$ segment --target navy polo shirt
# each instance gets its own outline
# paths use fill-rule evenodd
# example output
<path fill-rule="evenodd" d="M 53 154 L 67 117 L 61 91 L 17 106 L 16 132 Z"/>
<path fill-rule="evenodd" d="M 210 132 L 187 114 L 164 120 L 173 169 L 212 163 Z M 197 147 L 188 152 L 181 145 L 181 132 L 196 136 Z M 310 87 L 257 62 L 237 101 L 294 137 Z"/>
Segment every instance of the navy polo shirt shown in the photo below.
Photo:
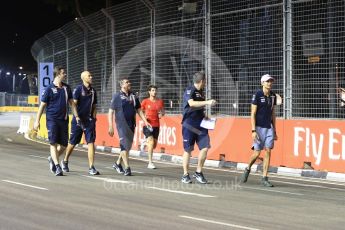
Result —
<path fill-rule="evenodd" d="M 72 94 L 71 89 L 68 84 L 62 83 L 62 87 L 60 88 L 56 86 L 52 83 L 44 89 L 44 90 L 41 97 L 41 101 L 47 104 L 46 109 L 46 114 L 47 120 L 68 120 L 68 101 L 72 98 Z"/>
<path fill-rule="evenodd" d="M 91 114 L 93 105 L 97 104 L 97 96 L 96 91 L 93 87 L 87 88 L 82 84 L 76 87 L 73 92 L 73 99 L 78 101 L 77 104 L 77 108 L 78 114 L 81 120 L 84 121 L 91 117 L 93 115 Z"/>
<path fill-rule="evenodd" d="M 112 98 L 110 106 L 110 109 L 115 110 L 115 121 L 117 126 L 120 127 L 126 123 L 130 128 L 134 129 L 134 128 L 136 124 L 136 110 L 140 108 L 141 106 L 138 97 L 136 96 L 131 92 L 127 94 L 121 91 L 119 93 L 115 93 Z"/>
<path fill-rule="evenodd" d="M 195 108 L 191 108 L 188 102 L 188 100 L 192 99 L 195 101 L 205 101 L 205 97 L 203 91 L 201 90 L 196 89 L 194 85 L 187 87 L 184 93 L 183 98 L 183 116 L 182 123 L 186 122 L 191 125 L 195 125 L 199 126 L 202 120 L 205 116 L 204 109 L 205 111 L 204 107 Z"/>
<path fill-rule="evenodd" d="M 274 105 L 276 105 L 276 95 L 271 90 L 269 96 L 265 96 L 263 90 L 259 90 L 253 95 L 251 103 L 255 105 L 257 105 L 256 120 L 256 126 L 258 126 L 264 128 L 271 128 L 272 120 L 272 113 Z"/>

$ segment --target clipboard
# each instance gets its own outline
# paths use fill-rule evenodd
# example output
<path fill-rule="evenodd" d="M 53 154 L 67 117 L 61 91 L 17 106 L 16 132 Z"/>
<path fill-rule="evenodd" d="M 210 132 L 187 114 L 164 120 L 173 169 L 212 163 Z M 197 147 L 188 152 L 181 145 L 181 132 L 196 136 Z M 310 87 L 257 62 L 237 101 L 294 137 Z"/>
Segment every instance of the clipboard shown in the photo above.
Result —
<path fill-rule="evenodd" d="M 212 130 L 215 129 L 216 119 L 217 118 L 212 117 L 214 118 L 204 118 L 201 123 L 200 126 L 201 127 L 205 128 L 206 129 Z"/>

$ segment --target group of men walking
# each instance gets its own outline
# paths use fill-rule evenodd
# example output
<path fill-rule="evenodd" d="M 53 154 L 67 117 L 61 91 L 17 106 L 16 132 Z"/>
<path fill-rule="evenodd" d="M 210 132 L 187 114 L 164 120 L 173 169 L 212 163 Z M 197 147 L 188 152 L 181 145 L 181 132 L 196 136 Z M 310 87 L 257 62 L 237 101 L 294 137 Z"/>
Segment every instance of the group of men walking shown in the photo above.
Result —
<path fill-rule="evenodd" d="M 92 75 L 88 70 L 81 73 L 82 84 L 78 85 L 72 92 L 70 87 L 64 83 L 66 73 L 64 67 L 54 67 L 54 81 L 42 92 L 41 101 L 34 126 L 34 130 L 38 130 L 43 112 L 46 107 L 46 123 L 50 148 L 50 154 L 48 158 L 50 169 L 56 176 L 62 176 L 64 172 L 69 172 L 69 158 L 74 148 L 81 140 L 83 133 L 88 146 L 89 175 L 100 175 L 99 171 L 95 168 L 94 163 L 96 131 L 97 97 L 96 91 L 92 86 Z M 131 83 L 128 77 L 124 77 L 119 81 L 121 90 L 112 96 L 108 114 L 108 132 L 109 136 L 114 136 L 114 117 L 120 144 L 120 154 L 112 166 L 118 173 L 128 176 L 132 175 L 129 160 L 129 152 L 133 143 L 137 113 L 144 123 L 143 131 L 146 141 L 148 156 L 148 169 L 156 169 L 153 160 L 153 151 L 157 144 L 159 135 L 160 119 L 165 115 L 163 99 L 157 98 L 157 86 L 151 84 L 148 88 L 148 97 L 140 103 L 138 96 L 131 91 Z M 204 107 L 216 105 L 216 100 L 212 99 L 205 100 L 204 89 L 206 82 L 205 72 L 201 71 L 194 74 L 193 79 L 193 84 L 187 87 L 183 95 L 183 108 L 182 131 L 184 153 L 183 154 L 183 174 L 180 182 L 187 183 L 192 183 L 189 171 L 189 159 L 196 143 L 200 151 L 196 171 L 192 174 L 196 181 L 203 184 L 208 183 L 202 171 L 210 145 L 210 138 L 207 129 L 200 126 L 201 121 L 208 118 Z M 251 111 L 251 120 L 253 144 L 252 148 L 254 152 L 241 178 L 244 184 L 247 180 L 252 166 L 260 154 L 261 150 L 266 149 L 265 159 L 264 160 L 262 185 L 272 187 L 267 176 L 271 151 L 277 138 L 275 126 L 275 119 L 274 106 L 276 102 L 275 95 L 271 90 L 274 78 L 267 74 L 261 77 L 262 88 L 253 95 Z M 68 105 L 70 105 L 73 114 L 70 137 L 68 143 Z M 65 153 L 63 160 L 59 161 L 59 156 Z"/>
<path fill-rule="evenodd" d="M 88 145 L 89 171 L 89 175 L 98 175 L 99 173 L 94 166 L 94 162 L 95 148 L 94 144 L 96 137 L 96 115 L 97 95 L 95 90 L 92 86 L 92 75 L 88 70 L 81 73 L 82 84 L 78 85 L 72 93 L 71 88 L 63 82 L 67 75 L 64 68 L 59 66 L 54 68 L 54 80 L 49 86 L 45 88 L 41 96 L 41 101 L 33 128 L 37 131 L 40 125 L 40 120 L 44 110 L 46 107 L 46 124 L 48 132 L 48 137 L 50 145 L 50 156 L 48 159 L 51 171 L 57 176 L 62 176 L 63 172 L 69 172 L 68 160 L 74 148 L 81 140 L 83 133 L 85 134 L 85 139 Z M 71 123 L 71 132 L 68 144 L 68 104 L 71 105 L 73 116 Z M 65 152 L 65 158 L 59 164 L 59 156 Z"/>

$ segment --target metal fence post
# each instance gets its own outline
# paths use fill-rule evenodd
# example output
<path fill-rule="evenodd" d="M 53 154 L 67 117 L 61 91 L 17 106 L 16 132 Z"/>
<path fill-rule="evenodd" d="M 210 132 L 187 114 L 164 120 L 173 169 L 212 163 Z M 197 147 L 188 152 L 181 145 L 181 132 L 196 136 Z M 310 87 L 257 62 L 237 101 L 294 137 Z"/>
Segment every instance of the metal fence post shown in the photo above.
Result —
<path fill-rule="evenodd" d="M 115 53 L 116 55 L 115 42 L 116 42 L 115 37 L 115 21 L 113 17 L 108 13 L 106 9 L 101 9 L 102 13 L 110 20 L 111 24 L 111 48 L 112 66 L 112 71 L 111 75 L 112 79 L 112 92 L 116 93 L 116 87 L 117 77 L 116 70 L 117 72 L 116 65 L 116 58 Z M 102 91 L 104 90 L 106 89 L 102 89 Z"/>
<path fill-rule="evenodd" d="M 283 84 L 284 94 L 283 99 L 284 97 L 284 108 L 283 115 L 284 119 L 292 118 L 292 27 L 292 23 L 291 0 L 284 0 L 283 7 L 283 45 L 284 49 L 283 56 L 283 72 L 284 78 Z"/>
<path fill-rule="evenodd" d="M 328 58 L 329 68 L 328 72 L 329 78 L 328 76 L 329 82 L 329 92 L 328 92 L 330 100 L 329 101 L 329 117 L 332 118 L 336 118 L 337 116 L 336 112 L 337 108 L 338 87 L 340 86 L 336 84 L 339 83 L 339 79 L 337 79 L 336 74 L 337 54 L 337 50 L 334 44 L 336 41 L 335 28 L 337 28 L 337 23 L 335 22 L 336 14 L 334 11 L 335 5 L 334 1 L 328 1 L 327 4 L 327 18 L 328 40 L 328 46 L 329 51 Z"/>
<path fill-rule="evenodd" d="M 88 67 L 87 66 L 87 52 L 88 36 L 88 29 L 86 25 L 80 20 L 82 19 L 77 19 L 76 22 L 83 30 L 84 34 L 84 69 L 85 71 Z"/>
<path fill-rule="evenodd" d="M 65 33 L 60 29 L 58 31 L 60 32 L 65 39 L 66 41 L 66 65 L 65 67 L 68 75 L 69 72 L 69 39 Z M 68 79 L 70 78 L 67 78 L 67 82 L 68 84 Z"/>
<path fill-rule="evenodd" d="M 155 85 L 156 81 L 156 76 L 155 72 L 156 68 L 155 57 L 156 48 L 155 37 L 155 8 L 153 4 L 150 0 L 141 0 L 141 1 L 150 11 L 151 23 L 150 21 L 151 27 L 151 83 Z"/>
<path fill-rule="evenodd" d="M 156 85 L 156 42 L 155 35 L 155 10 L 154 6 L 151 10 L 151 80 L 152 84 Z"/>
<path fill-rule="evenodd" d="M 6 104 L 6 99 L 5 101 L 6 93 L 4 92 L 0 92 L 0 106 L 5 106 Z"/>
<path fill-rule="evenodd" d="M 55 61 L 54 57 L 55 59 L 55 45 L 53 41 L 46 35 L 44 37 L 52 44 L 53 54 L 52 52 L 53 58 L 53 63 Z"/>
<path fill-rule="evenodd" d="M 207 100 L 211 98 L 211 81 L 212 83 L 211 74 L 211 47 L 211 33 L 210 14 L 210 0 L 204 0 L 204 16 L 205 32 L 204 37 L 205 35 L 205 64 L 206 82 L 207 82 L 206 87 L 206 98 Z M 207 110 L 207 114 L 210 115 L 212 111 L 211 112 L 211 107 Z"/>

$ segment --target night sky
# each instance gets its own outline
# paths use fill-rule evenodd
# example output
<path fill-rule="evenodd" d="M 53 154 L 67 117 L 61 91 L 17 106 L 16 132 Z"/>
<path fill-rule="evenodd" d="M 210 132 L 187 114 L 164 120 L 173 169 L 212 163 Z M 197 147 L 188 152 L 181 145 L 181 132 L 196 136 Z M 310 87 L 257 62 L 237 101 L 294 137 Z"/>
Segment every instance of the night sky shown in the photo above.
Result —
<path fill-rule="evenodd" d="M 71 14 L 65 13 L 59 13 L 56 6 L 47 4 L 39 0 L 34 0 L 30 1 L 26 0 L 7 0 L 1 2 L 0 20 L 1 24 L 0 47 L 0 68 L 12 70 L 18 68 L 18 66 L 23 66 L 24 70 L 36 71 L 37 65 L 31 54 L 31 47 L 36 40 L 51 31 L 60 27 L 70 21 L 75 17 Z"/>

